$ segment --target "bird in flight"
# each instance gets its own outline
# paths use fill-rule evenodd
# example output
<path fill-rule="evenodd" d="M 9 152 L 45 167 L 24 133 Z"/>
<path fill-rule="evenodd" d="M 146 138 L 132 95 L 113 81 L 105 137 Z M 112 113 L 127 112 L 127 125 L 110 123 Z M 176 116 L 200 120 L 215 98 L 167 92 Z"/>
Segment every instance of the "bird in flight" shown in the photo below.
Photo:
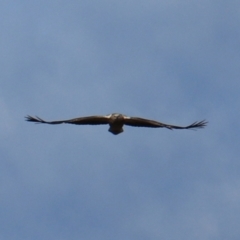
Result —
<path fill-rule="evenodd" d="M 60 124 L 64 123 L 80 125 L 96 125 L 109 124 L 110 128 L 109 127 L 108 131 L 115 135 L 119 134 L 123 132 L 123 126 L 126 125 L 135 127 L 139 127 L 162 128 L 167 128 L 171 130 L 174 129 L 193 129 L 202 128 L 206 126 L 208 122 L 204 120 L 202 121 L 195 122 L 190 125 L 184 127 L 162 123 L 157 121 L 136 117 L 131 117 L 121 114 L 117 113 L 113 113 L 113 114 L 102 116 L 93 116 L 81 117 L 67 120 L 53 121 L 46 121 L 38 117 L 26 116 L 26 121 L 38 123 L 53 124 Z"/>

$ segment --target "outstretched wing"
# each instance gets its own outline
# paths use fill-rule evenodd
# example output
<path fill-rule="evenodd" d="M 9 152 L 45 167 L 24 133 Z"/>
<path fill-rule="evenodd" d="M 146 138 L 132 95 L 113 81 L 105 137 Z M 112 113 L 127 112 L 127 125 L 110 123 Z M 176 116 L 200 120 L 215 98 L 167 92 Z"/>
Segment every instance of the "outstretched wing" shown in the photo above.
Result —
<path fill-rule="evenodd" d="M 46 121 L 36 116 L 37 117 L 33 117 L 28 115 L 28 116 L 24 117 L 26 118 L 26 121 L 38 123 L 55 124 L 59 124 L 66 123 L 80 125 L 93 125 L 108 124 L 109 122 L 109 117 L 105 116 L 92 116 L 76 118 L 67 120 L 53 121 Z"/>
<path fill-rule="evenodd" d="M 181 126 L 171 125 L 159 122 L 152 120 L 142 118 L 134 117 L 124 118 L 124 124 L 126 125 L 138 127 L 145 127 L 160 128 L 177 129 L 187 129 L 202 128 L 206 126 L 207 125 L 207 121 L 203 120 L 204 121 L 195 122 L 188 126 L 183 127 Z"/>

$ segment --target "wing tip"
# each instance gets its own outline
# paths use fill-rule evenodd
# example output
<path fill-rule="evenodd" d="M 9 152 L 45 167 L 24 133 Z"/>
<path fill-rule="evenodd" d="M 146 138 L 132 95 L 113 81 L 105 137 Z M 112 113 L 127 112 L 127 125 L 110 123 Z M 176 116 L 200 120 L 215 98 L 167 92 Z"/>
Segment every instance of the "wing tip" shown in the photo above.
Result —
<path fill-rule="evenodd" d="M 44 120 L 43 120 L 37 116 L 33 117 L 29 115 L 27 115 L 26 117 L 25 115 L 25 120 L 31 122 L 40 123 L 44 123 Z"/>
<path fill-rule="evenodd" d="M 187 129 L 191 129 L 202 128 L 206 127 L 208 123 L 208 121 L 204 120 L 200 121 L 197 121 L 186 127 Z"/>

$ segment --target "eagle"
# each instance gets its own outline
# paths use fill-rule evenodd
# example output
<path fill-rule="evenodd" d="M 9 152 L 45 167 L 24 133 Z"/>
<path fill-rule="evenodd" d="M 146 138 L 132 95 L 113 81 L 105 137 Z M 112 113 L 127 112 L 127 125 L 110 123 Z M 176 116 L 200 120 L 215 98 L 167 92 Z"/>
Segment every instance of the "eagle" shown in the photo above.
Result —
<path fill-rule="evenodd" d="M 108 131 L 115 135 L 117 135 L 123 132 L 123 126 L 126 125 L 135 127 L 139 127 L 162 128 L 166 128 L 171 130 L 174 129 L 196 129 L 205 127 L 207 125 L 207 121 L 204 120 L 195 122 L 190 125 L 184 127 L 180 126 L 172 125 L 148 119 L 137 117 L 130 117 L 122 114 L 116 113 L 115 113 L 103 116 L 91 116 L 75 118 L 67 120 L 51 121 L 46 121 L 38 117 L 26 116 L 26 121 L 38 123 L 51 124 L 61 124 L 63 123 L 79 125 L 96 125 L 109 124 L 110 128 L 109 127 Z"/>

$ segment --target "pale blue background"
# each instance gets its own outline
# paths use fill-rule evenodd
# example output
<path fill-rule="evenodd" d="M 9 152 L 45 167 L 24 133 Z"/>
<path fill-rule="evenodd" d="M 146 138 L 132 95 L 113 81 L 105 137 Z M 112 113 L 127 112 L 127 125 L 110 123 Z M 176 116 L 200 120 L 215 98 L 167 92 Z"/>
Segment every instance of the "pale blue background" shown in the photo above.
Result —
<path fill-rule="evenodd" d="M 126 240 L 130 239 L 147 240 L 169 239 L 186 240 L 240 240 L 240 159 L 239 155 L 240 83 L 240 1 L 211 0 L 159 1 L 154 0 L 100 1 L 54 0 L 50 1 L 22 0 L 1 0 L 0 5 L 0 124 L 0 240 L 40 240 L 44 239 L 69 240 Z M 172 124 L 186 125 L 198 120 L 208 119 L 208 128 L 196 131 L 170 131 L 166 129 L 133 128 L 126 126 L 123 134 L 115 136 L 108 132 L 108 126 L 39 125 L 23 121 L 26 115 L 37 115 L 47 120 L 54 120 L 99 114 L 108 114 L 114 112 L 153 119 Z"/>

